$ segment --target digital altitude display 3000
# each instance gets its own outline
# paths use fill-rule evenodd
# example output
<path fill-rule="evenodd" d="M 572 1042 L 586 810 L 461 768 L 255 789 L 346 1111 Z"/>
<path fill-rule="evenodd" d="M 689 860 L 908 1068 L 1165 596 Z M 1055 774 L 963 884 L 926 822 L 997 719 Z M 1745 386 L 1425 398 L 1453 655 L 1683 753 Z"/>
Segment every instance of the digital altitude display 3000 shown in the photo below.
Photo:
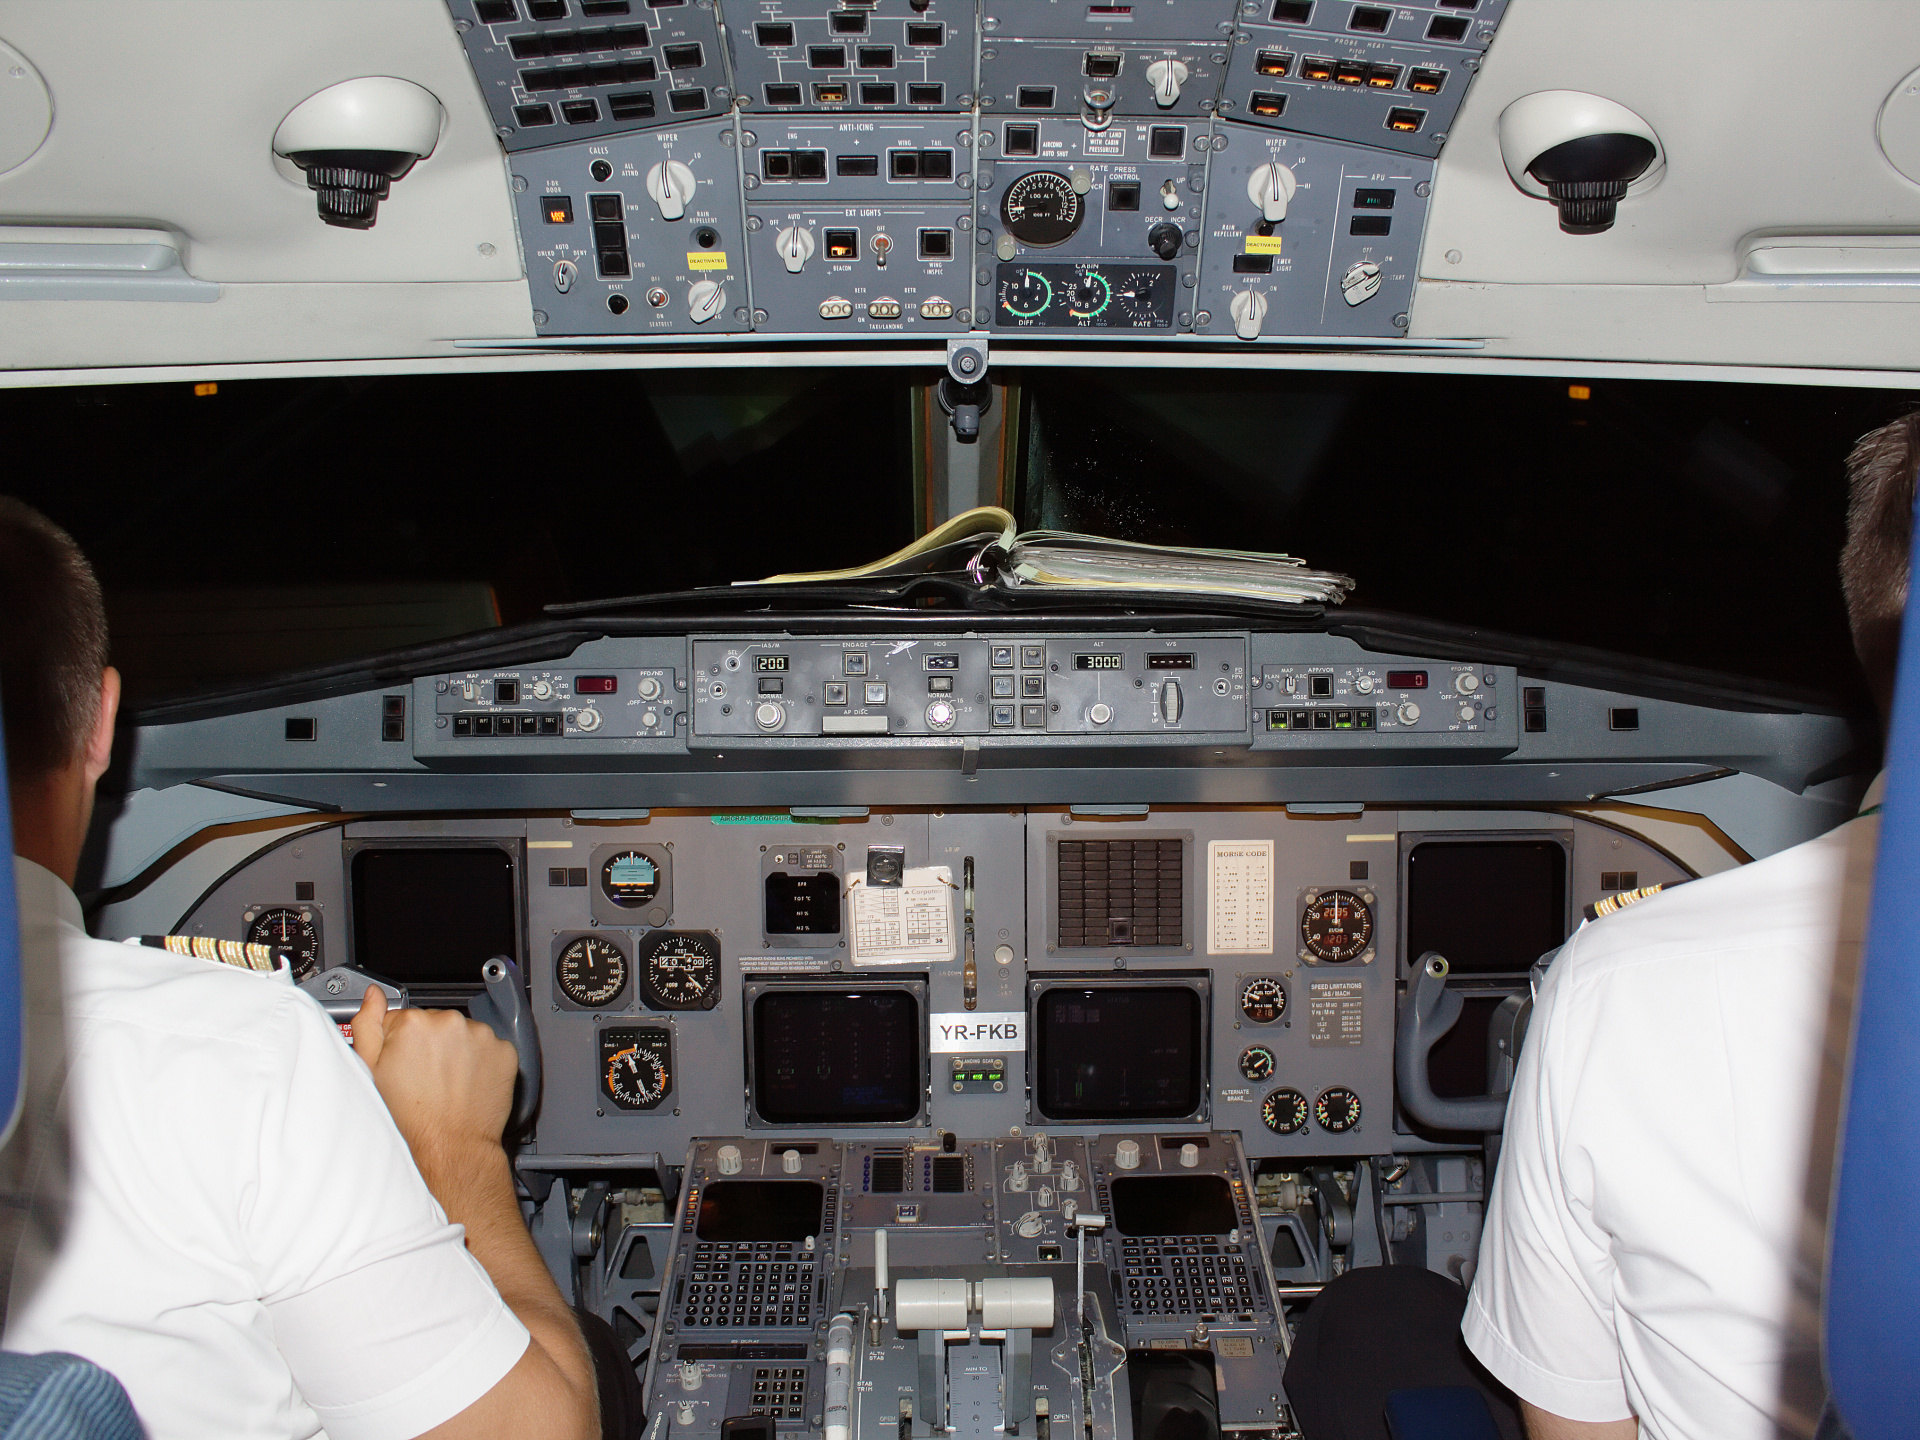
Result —
<path fill-rule="evenodd" d="M 1080 653 L 1073 656 L 1073 666 L 1074 670 L 1093 671 L 1116 671 L 1125 669 L 1125 655 L 1118 653 Z"/>

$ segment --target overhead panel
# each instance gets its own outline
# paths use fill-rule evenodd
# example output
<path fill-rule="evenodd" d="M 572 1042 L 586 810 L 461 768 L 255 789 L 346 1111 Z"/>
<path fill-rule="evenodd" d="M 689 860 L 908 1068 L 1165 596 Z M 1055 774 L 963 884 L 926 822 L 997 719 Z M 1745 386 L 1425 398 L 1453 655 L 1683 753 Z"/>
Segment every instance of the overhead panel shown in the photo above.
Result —
<path fill-rule="evenodd" d="M 1011 339 L 1089 334 L 1104 340 L 1382 340 L 1405 336 L 1435 158 L 1504 8 L 1504 0 L 1447 0 L 1389 7 L 1330 0 L 1164 0 L 1135 4 L 1016 0 L 774 0 L 661 5 L 644 0 L 447 0 L 510 160 L 537 329 L 542 335 L 644 339 L 728 334 L 900 336 L 985 332 Z"/>

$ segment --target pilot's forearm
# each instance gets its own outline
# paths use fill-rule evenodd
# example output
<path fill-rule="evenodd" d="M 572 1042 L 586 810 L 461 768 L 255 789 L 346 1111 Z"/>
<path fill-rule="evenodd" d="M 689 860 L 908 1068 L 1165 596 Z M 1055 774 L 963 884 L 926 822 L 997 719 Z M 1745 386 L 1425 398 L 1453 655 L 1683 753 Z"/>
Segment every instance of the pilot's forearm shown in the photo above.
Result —
<path fill-rule="evenodd" d="M 593 1436 L 598 1434 L 596 1374 L 575 1320 L 528 1234 L 515 1195 L 510 1164 L 501 1146 L 467 1143 L 457 1147 L 419 1146 L 414 1153 L 424 1179 L 450 1220 L 465 1227 L 468 1248 L 489 1274 L 502 1298 L 532 1336 L 532 1346 L 520 1367 L 534 1366 L 519 1396 L 524 1435 Z"/>

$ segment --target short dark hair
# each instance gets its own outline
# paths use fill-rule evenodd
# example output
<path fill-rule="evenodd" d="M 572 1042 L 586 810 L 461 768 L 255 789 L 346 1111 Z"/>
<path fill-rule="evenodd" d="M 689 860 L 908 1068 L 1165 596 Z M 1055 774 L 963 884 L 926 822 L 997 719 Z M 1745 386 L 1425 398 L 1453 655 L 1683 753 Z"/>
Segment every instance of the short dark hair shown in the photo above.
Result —
<path fill-rule="evenodd" d="M 1902 622 L 1908 596 L 1911 543 L 1916 490 L 1916 468 L 1920 466 L 1920 410 L 1862 436 L 1848 457 L 1849 498 L 1846 542 L 1841 555 L 1840 574 L 1856 648 L 1870 686 L 1885 716 L 1891 712 Z"/>
<path fill-rule="evenodd" d="M 90 564 L 69 535 L 35 509 L 14 498 L 0 495 L 0 703 L 4 717 L 7 771 L 14 779 L 32 779 L 62 768 L 81 755 L 98 721 L 102 675 L 108 660 L 108 634 L 101 589 Z"/>

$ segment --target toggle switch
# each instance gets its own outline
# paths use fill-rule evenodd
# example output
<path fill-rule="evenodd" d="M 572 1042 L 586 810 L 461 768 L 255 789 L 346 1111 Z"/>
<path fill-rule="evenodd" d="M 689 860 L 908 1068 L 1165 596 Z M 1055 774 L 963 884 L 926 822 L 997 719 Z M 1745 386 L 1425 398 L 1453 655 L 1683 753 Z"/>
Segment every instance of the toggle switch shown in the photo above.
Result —
<path fill-rule="evenodd" d="M 1183 201 L 1176 181 L 1169 179 L 1162 184 L 1160 190 L 1161 202 L 1165 210 L 1172 211 L 1179 211 L 1182 207 Z"/>
<path fill-rule="evenodd" d="M 1247 192 L 1254 205 L 1260 210 L 1262 220 L 1269 223 L 1278 223 L 1286 218 L 1288 204 L 1298 188 L 1295 176 L 1290 168 L 1275 160 L 1256 167 L 1250 175 L 1247 185 Z"/>
<path fill-rule="evenodd" d="M 1156 104 L 1163 109 L 1170 108 L 1178 101 L 1182 87 L 1189 77 L 1189 69 L 1182 61 L 1162 59 L 1150 63 L 1145 70 L 1146 77 L 1153 91 Z"/>
<path fill-rule="evenodd" d="M 646 179 L 647 192 L 659 207 L 663 217 L 670 220 L 682 218 L 695 190 L 696 180 L 693 172 L 683 161 L 667 160 L 654 164 L 648 172 Z"/>

